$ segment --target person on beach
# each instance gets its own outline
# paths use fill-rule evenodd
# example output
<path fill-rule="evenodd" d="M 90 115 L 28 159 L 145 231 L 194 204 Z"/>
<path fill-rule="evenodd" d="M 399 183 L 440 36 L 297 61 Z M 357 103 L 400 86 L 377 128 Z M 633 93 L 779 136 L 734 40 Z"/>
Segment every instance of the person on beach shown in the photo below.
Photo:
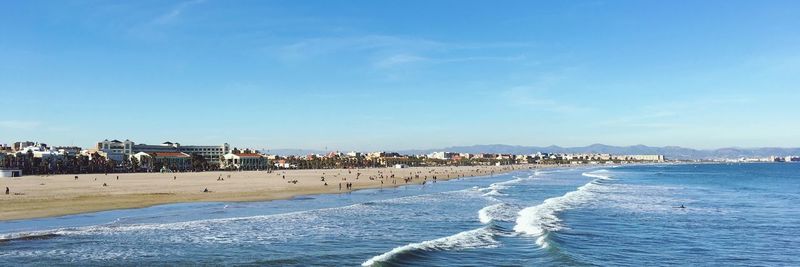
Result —
<path fill-rule="evenodd" d="M 340 181 L 339 186 L 339 190 L 340 192 L 342 188 L 341 183 Z"/>
<path fill-rule="evenodd" d="M 78 175 L 74 176 L 74 180 L 78 180 L 78 176 L 76 176 Z"/>
<path fill-rule="evenodd" d="M 9 195 L 10 194 L 10 190 L 9 187 L 6 187 L 5 192 L 6 195 Z"/>
<path fill-rule="evenodd" d="M 206 187 L 203 192 L 206 193 L 210 192 L 209 191 Z"/>
<path fill-rule="evenodd" d="M 116 180 L 119 180 L 119 176 L 116 176 Z"/>

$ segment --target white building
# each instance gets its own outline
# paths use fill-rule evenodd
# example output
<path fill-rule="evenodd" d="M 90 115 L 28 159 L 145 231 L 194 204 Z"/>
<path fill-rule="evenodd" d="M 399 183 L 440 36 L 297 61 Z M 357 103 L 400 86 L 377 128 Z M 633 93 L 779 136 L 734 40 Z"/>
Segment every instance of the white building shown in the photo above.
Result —
<path fill-rule="evenodd" d="M 448 152 L 433 152 L 427 155 L 428 158 L 445 160 L 453 158 L 454 156 L 458 156 L 459 155 L 458 153 Z"/>
<path fill-rule="evenodd" d="M 222 167 L 226 169 L 247 170 L 262 170 L 267 169 L 269 165 L 267 159 L 259 154 L 253 153 L 228 153 L 223 156 L 224 161 Z"/>
<path fill-rule="evenodd" d="M 33 156 L 35 158 L 40 158 L 47 159 L 55 157 L 62 156 L 63 154 L 57 151 L 50 150 L 50 149 L 42 145 L 39 145 L 35 146 L 30 146 L 22 148 L 18 153 L 25 154 L 29 153 L 30 152 Z"/>
<path fill-rule="evenodd" d="M 664 156 L 662 155 L 629 155 L 627 156 L 628 160 L 641 161 L 664 162 Z"/>
<path fill-rule="evenodd" d="M 9 169 L 4 168 L 0 168 L 0 177 L 21 177 L 22 175 L 22 171 L 18 169 L 9 168 Z"/>
<path fill-rule="evenodd" d="M 225 143 L 221 145 L 192 145 L 182 146 L 176 143 L 176 146 L 180 152 L 186 153 L 191 155 L 193 154 L 202 156 L 208 163 L 219 163 L 220 167 L 223 162 L 223 156 L 231 152 L 230 144 Z"/>

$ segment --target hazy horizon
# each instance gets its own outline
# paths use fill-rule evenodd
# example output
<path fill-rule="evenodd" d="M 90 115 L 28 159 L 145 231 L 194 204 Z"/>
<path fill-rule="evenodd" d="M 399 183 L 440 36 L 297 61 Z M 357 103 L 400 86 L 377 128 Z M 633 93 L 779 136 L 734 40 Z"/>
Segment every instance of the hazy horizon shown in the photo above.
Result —
<path fill-rule="evenodd" d="M 769 5 L 750 1 L 660 2 L 620 1 L 545 2 L 513 1 L 496 4 L 463 1 L 341 2 L 261 1 L 257 2 L 190 1 L 84 2 L 9 1 L 0 12 L 0 90 L 6 103 L 0 126 L 0 143 L 31 140 L 56 145 L 92 146 L 105 138 L 152 144 L 170 141 L 186 144 L 214 144 L 226 142 L 236 147 L 347 150 L 412 150 L 488 144 L 577 147 L 593 144 L 667 146 L 707 149 L 734 147 L 800 147 L 798 116 L 800 73 L 800 1 L 771 1 Z"/>

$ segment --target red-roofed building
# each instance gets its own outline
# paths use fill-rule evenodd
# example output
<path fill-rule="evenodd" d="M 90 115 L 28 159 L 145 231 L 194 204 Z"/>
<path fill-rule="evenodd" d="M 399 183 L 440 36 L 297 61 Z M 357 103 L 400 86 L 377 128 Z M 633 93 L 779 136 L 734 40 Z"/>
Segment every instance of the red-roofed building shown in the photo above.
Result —
<path fill-rule="evenodd" d="M 246 170 L 264 170 L 268 168 L 269 164 L 269 160 L 265 157 L 259 154 L 255 153 L 229 153 L 223 156 L 224 164 L 223 169 Z"/>

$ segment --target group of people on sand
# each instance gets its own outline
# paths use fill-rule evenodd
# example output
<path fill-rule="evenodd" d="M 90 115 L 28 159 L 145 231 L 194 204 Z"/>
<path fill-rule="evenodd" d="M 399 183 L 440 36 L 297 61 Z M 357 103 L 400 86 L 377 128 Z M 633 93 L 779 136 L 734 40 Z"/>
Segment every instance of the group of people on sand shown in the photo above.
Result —
<path fill-rule="evenodd" d="M 352 183 L 348 182 L 349 183 L 345 183 L 346 189 L 347 190 L 351 190 L 352 188 Z M 343 189 L 342 188 L 342 183 L 339 183 L 339 190 Z"/>

